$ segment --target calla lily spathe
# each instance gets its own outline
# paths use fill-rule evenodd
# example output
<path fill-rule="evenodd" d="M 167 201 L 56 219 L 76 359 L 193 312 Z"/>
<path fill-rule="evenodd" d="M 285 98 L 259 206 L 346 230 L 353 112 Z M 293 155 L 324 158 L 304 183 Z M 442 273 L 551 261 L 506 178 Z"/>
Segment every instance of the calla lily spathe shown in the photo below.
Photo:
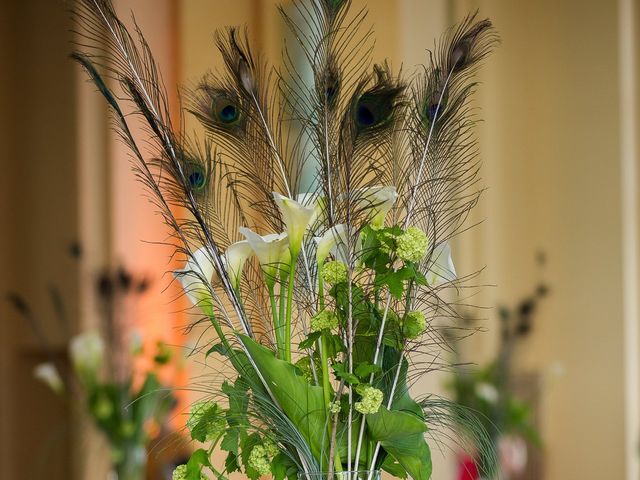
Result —
<path fill-rule="evenodd" d="M 273 284 L 277 276 L 278 268 L 285 262 L 289 247 L 289 239 L 287 233 L 275 234 L 269 234 L 262 237 L 246 227 L 241 227 L 239 231 L 246 239 L 254 253 L 257 257 L 265 274 L 265 280 Z"/>
<path fill-rule="evenodd" d="M 210 287 L 218 281 L 218 276 L 214 266 L 213 261 L 207 247 L 201 247 L 193 253 L 183 269 L 174 271 L 174 275 L 180 282 L 187 296 L 193 305 L 198 305 L 207 315 L 213 315 L 213 302 Z"/>
<path fill-rule="evenodd" d="M 447 242 L 443 242 L 436 246 L 431 256 L 429 267 L 426 277 L 428 284 L 433 287 L 455 280 L 457 276 L 451 253 L 451 248 Z"/>
<path fill-rule="evenodd" d="M 337 247 L 338 243 L 342 244 L 346 243 L 347 230 L 345 224 L 339 224 L 332 227 L 325 232 L 322 237 L 316 238 L 317 245 L 316 260 L 318 264 L 324 262 L 328 255 L 333 252 L 337 253 L 339 249 Z"/>
<path fill-rule="evenodd" d="M 33 371 L 34 377 L 41 381 L 51 388 L 51 390 L 58 394 L 62 394 L 64 391 L 64 384 L 56 367 L 52 362 L 45 362 L 36 366 Z"/>
<path fill-rule="evenodd" d="M 94 383 L 103 362 L 105 346 L 103 341 L 99 334 L 94 331 L 90 331 L 78 335 L 72 338 L 69 345 L 69 352 L 71 360 L 75 370 L 83 381 L 89 384 Z"/>
<path fill-rule="evenodd" d="M 305 232 L 316 216 L 317 214 L 315 206 L 306 206 L 297 201 L 282 195 L 276 192 L 273 192 L 274 199 L 279 208 L 286 226 L 289 239 L 289 247 L 293 257 L 299 254 Z"/>
<path fill-rule="evenodd" d="M 363 189 L 359 192 L 359 203 L 361 203 L 361 207 L 371 209 L 368 218 L 370 223 L 373 228 L 383 228 L 386 216 L 393 206 L 398 196 L 396 188 L 392 186 L 374 186 Z"/>
<path fill-rule="evenodd" d="M 225 252 L 226 266 L 231 283 L 236 290 L 239 288 L 243 268 L 246 261 L 251 255 L 253 252 L 251 245 L 247 240 L 241 240 L 229 246 Z"/>

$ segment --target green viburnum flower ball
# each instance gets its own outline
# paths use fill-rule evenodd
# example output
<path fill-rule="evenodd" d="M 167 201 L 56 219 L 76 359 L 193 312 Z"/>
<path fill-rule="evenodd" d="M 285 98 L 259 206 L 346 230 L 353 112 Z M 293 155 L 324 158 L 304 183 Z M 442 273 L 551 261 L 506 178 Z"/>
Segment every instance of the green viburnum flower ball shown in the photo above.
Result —
<path fill-rule="evenodd" d="M 263 444 L 267 457 L 271 459 L 277 455 L 279 454 L 280 450 L 275 442 L 267 438 L 266 437 L 263 443 Z"/>
<path fill-rule="evenodd" d="M 409 227 L 405 232 L 396 238 L 397 250 L 397 254 L 400 259 L 411 262 L 418 262 L 425 256 L 428 245 L 428 239 L 426 234 L 420 229 L 416 227 Z"/>
<path fill-rule="evenodd" d="M 426 320 L 425 316 L 422 312 L 418 311 L 412 311 L 408 312 L 404 320 L 403 328 L 403 332 L 406 337 L 410 339 L 414 339 L 418 337 L 425 331 L 426 327 Z"/>
<path fill-rule="evenodd" d="M 216 402 L 210 401 L 201 401 L 196 403 L 192 406 L 187 423 L 187 427 L 191 433 L 193 438 L 198 437 L 204 431 L 206 441 L 210 441 L 216 439 L 224 432 L 226 425 L 226 421 Z"/>
<path fill-rule="evenodd" d="M 334 401 L 330 403 L 329 407 L 329 411 L 331 414 L 335 414 L 340 412 L 341 410 L 341 405 L 339 401 Z"/>
<path fill-rule="evenodd" d="M 360 414 L 374 414 L 378 412 L 383 400 L 383 392 L 380 390 L 369 385 L 361 385 L 356 388 L 356 392 L 361 396 L 361 400 L 359 402 L 355 402 L 354 407 Z"/>
<path fill-rule="evenodd" d="M 262 445 L 255 445 L 251 451 L 248 460 L 248 466 L 254 469 L 261 475 L 266 475 L 270 473 L 270 462 L 265 447 Z"/>
<path fill-rule="evenodd" d="M 325 309 L 319 312 L 311 319 L 310 326 L 310 330 L 313 332 L 320 331 L 324 329 L 332 330 L 338 327 L 338 318 L 334 312 Z"/>
<path fill-rule="evenodd" d="M 339 261 L 331 261 L 324 264 L 321 271 L 321 276 L 325 283 L 330 284 L 335 284 L 347 281 L 347 269 L 345 264 Z"/>
<path fill-rule="evenodd" d="M 183 464 L 178 466 L 174 469 L 174 470 L 172 474 L 172 480 L 186 480 L 187 478 L 187 465 Z M 203 480 L 207 480 L 207 478 L 205 474 L 201 472 L 200 475 L 200 479 Z"/>

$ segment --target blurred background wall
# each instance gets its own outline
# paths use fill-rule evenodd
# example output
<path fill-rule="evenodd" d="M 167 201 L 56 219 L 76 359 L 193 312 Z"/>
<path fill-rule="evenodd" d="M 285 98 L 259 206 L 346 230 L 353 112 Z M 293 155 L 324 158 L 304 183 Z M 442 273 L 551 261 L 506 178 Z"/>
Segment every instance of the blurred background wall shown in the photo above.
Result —
<path fill-rule="evenodd" d="M 394 67 L 410 71 L 424 61 L 435 37 L 471 10 L 492 18 L 502 38 L 502 45 L 486 63 L 475 103 L 485 121 L 478 128 L 486 191 L 473 220 L 480 224 L 454 246 L 454 258 L 461 273 L 484 269 L 478 282 L 489 285 L 472 301 L 489 307 L 521 297 L 540 276 L 533 259 L 537 251 L 544 251 L 549 260 L 544 275 L 552 294 L 540 311 L 535 330 L 517 360 L 519 372 L 534 372 L 540 380 L 539 426 L 543 437 L 544 479 L 638 479 L 638 283 L 638 211 L 637 104 L 640 1 L 634 0 L 393 0 L 354 0 L 355 5 L 367 5 L 377 38 L 373 60 L 390 58 Z M 90 323 L 93 306 L 86 273 L 97 267 L 122 261 L 154 277 L 153 292 L 140 308 L 155 320 L 143 326 L 146 331 L 169 335 L 179 342 L 172 294 L 162 291 L 169 281 L 161 276 L 170 266 L 167 250 L 142 243 L 159 240 L 164 231 L 129 172 L 126 153 L 109 132 L 103 103 L 68 59 L 70 24 L 62 1 L 0 1 L 0 143 L 0 290 L 17 289 L 44 305 L 47 282 L 59 281 L 81 323 Z M 211 37 L 216 27 L 247 24 L 253 39 L 271 59 L 277 59 L 283 30 L 272 0 L 117 0 L 120 12 L 133 9 L 157 57 L 170 93 L 174 84 L 193 82 L 220 62 Z M 48 436 L 68 412 L 40 385 L 31 380 L 30 369 L 39 359 L 39 349 L 28 331 L 2 301 L 0 311 L 0 478 L 17 478 L 33 456 L 33 434 Z M 100 478 L 93 472 L 83 472 L 72 446 L 84 440 L 84 424 L 77 420 L 71 429 L 64 427 L 60 436 L 76 440 L 55 446 L 69 462 L 49 462 L 48 478 L 68 478 L 73 470 L 79 478 Z M 491 356 L 498 342 L 496 310 L 486 311 L 485 332 L 468 341 L 471 354 L 481 362 Z M 435 480 L 454 479 L 452 456 L 435 451 Z M 80 268 L 69 262 L 64 249 L 77 238 L 85 245 L 84 263 Z M 434 375 L 415 389 L 442 392 L 443 375 Z M 63 335 L 52 333 L 62 353 Z"/>

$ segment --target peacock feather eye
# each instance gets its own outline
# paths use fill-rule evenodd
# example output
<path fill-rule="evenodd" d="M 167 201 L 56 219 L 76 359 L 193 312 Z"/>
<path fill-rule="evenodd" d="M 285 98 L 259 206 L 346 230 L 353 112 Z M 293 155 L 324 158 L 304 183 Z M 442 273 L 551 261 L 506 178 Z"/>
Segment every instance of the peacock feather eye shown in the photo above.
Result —
<path fill-rule="evenodd" d="M 373 92 L 365 93 L 361 96 L 356 105 L 354 117 L 356 125 L 359 130 L 371 129 L 385 124 L 391 119 L 395 105 L 395 99 L 398 92 Z"/>
<path fill-rule="evenodd" d="M 365 103 L 360 103 L 357 108 L 356 117 L 358 124 L 364 127 L 370 127 L 376 123 L 376 116 L 371 107 L 371 106 Z"/>
<path fill-rule="evenodd" d="M 207 175 L 203 167 L 195 163 L 189 163 L 186 168 L 186 178 L 188 182 L 191 189 L 197 192 L 203 190 L 206 185 L 207 181 Z"/>
<path fill-rule="evenodd" d="M 237 108 L 234 105 L 230 104 L 225 106 L 220 110 L 219 115 L 222 121 L 226 123 L 230 123 L 235 121 L 238 119 L 239 115 Z"/>
<path fill-rule="evenodd" d="M 441 119 L 445 110 L 447 103 L 447 95 L 445 94 L 440 101 L 440 93 L 436 92 L 428 98 L 424 105 L 422 114 L 425 119 L 427 123 L 432 123 L 435 118 L 436 122 Z"/>
<path fill-rule="evenodd" d="M 216 98 L 212 103 L 212 108 L 214 116 L 223 124 L 230 125 L 237 123 L 240 118 L 240 111 L 236 103 L 230 99 L 224 97 L 220 98 Z"/>

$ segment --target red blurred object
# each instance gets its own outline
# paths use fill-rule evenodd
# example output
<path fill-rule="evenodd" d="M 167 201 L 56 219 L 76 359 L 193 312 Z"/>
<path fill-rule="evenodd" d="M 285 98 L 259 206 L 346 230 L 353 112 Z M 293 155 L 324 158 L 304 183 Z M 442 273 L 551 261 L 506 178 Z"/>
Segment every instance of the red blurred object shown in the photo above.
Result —
<path fill-rule="evenodd" d="M 471 456 L 465 454 L 460 457 L 457 480 L 478 480 L 479 478 L 478 470 L 474 460 Z"/>

